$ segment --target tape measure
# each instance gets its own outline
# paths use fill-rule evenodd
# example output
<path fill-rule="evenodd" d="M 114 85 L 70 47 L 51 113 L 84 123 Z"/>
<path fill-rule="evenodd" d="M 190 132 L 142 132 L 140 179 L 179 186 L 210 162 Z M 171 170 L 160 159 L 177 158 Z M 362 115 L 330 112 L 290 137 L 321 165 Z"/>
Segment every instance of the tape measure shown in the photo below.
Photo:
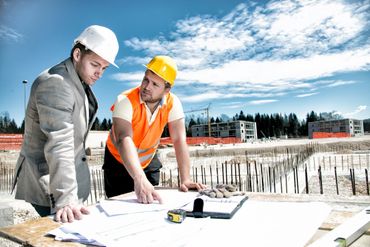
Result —
<path fill-rule="evenodd" d="M 186 216 L 186 211 L 182 209 L 175 209 L 173 210 L 169 210 L 167 213 L 167 217 L 169 221 L 177 223 L 181 223 L 185 220 Z"/>

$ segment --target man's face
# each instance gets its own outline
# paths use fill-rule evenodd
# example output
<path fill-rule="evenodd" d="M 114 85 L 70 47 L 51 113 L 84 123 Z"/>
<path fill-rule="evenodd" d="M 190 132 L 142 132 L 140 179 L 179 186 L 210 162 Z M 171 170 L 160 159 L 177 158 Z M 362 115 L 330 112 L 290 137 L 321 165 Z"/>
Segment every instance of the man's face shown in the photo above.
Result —
<path fill-rule="evenodd" d="M 73 53 L 74 59 L 75 68 L 78 74 L 82 81 L 91 86 L 99 79 L 101 78 L 105 70 L 109 65 L 109 63 L 93 52 L 86 53 L 82 53 L 80 49 L 75 49 Z"/>
<path fill-rule="evenodd" d="M 142 100 L 147 103 L 156 103 L 160 101 L 164 96 L 166 94 L 170 91 L 170 88 L 166 88 L 165 85 L 165 80 L 160 77 L 151 71 L 150 70 L 146 70 L 145 74 L 140 87 L 140 95 Z"/>

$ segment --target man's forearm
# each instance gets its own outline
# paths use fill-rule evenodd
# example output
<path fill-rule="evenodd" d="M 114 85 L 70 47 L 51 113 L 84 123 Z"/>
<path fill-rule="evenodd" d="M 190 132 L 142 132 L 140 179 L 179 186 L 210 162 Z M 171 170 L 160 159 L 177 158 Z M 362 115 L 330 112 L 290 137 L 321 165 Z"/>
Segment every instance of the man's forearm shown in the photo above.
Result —
<path fill-rule="evenodd" d="M 127 136 L 125 137 L 119 138 L 117 141 L 117 147 L 118 149 L 124 165 L 130 175 L 134 180 L 144 175 L 143 169 L 142 169 L 136 149 L 131 137 Z"/>
<path fill-rule="evenodd" d="M 174 146 L 178 165 L 180 178 L 180 182 L 182 183 L 185 181 L 189 181 L 190 179 L 190 162 L 189 153 L 187 145 L 184 141 L 180 141 L 180 140 L 174 142 Z"/>

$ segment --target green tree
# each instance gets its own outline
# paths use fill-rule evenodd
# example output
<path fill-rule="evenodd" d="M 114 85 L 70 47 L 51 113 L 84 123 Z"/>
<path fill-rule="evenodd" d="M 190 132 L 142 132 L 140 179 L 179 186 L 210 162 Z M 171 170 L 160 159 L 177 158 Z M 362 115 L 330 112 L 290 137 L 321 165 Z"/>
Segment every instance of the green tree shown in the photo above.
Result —
<path fill-rule="evenodd" d="M 238 120 L 244 120 L 245 121 L 246 120 L 246 116 L 244 115 L 243 111 L 240 111 L 240 112 Z"/>
<path fill-rule="evenodd" d="M 98 117 L 97 116 L 92 126 L 91 130 L 100 130 L 100 121 Z"/>
<path fill-rule="evenodd" d="M 256 113 L 255 116 L 255 120 L 257 127 L 257 136 L 258 138 L 262 138 L 266 136 L 265 135 L 263 131 L 262 124 L 261 116 L 260 113 Z"/>
<path fill-rule="evenodd" d="M 24 133 L 25 125 L 25 120 L 23 120 L 21 126 L 19 130 L 19 133 Z"/>
<path fill-rule="evenodd" d="M 0 133 L 21 133 L 21 131 L 18 127 L 14 119 L 11 119 L 9 113 L 7 112 L 2 112 L 0 115 Z"/>
<path fill-rule="evenodd" d="M 296 114 L 292 113 L 290 113 L 288 119 L 288 124 L 289 122 L 288 129 L 288 135 L 292 137 L 298 137 L 299 122 L 297 117 Z"/>
<path fill-rule="evenodd" d="M 192 135 L 191 128 L 192 126 L 197 124 L 193 118 L 191 118 L 189 122 L 188 127 L 186 133 L 187 137 L 191 137 Z"/>
<path fill-rule="evenodd" d="M 248 114 L 247 113 L 246 120 L 247 121 L 254 122 L 254 117 L 252 115 Z"/>
<path fill-rule="evenodd" d="M 319 120 L 319 116 L 313 111 L 311 111 L 311 112 L 307 114 L 306 119 L 306 121 L 307 123 L 317 121 Z"/>
<path fill-rule="evenodd" d="M 283 128 L 284 124 L 283 117 L 282 118 L 281 114 L 275 113 L 272 117 L 274 120 L 275 130 L 275 134 L 277 138 L 280 138 L 283 134 Z"/>
<path fill-rule="evenodd" d="M 99 129 L 102 130 L 109 130 L 110 129 L 110 125 L 109 127 L 108 122 L 106 118 L 104 118 L 103 121 L 102 121 Z"/>
<path fill-rule="evenodd" d="M 298 130 L 299 136 L 306 136 L 307 138 L 308 134 L 308 130 L 306 120 L 302 120 L 300 124 L 300 126 Z"/>

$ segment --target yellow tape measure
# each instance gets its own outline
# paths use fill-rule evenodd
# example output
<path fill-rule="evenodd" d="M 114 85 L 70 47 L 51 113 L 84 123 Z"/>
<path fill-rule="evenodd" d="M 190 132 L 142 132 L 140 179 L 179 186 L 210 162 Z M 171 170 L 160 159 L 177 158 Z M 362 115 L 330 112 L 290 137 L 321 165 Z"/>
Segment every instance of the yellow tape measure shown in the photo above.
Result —
<path fill-rule="evenodd" d="M 181 223 L 185 220 L 186 216 L 186 211 L 182 209 L 175 209 L 173 210 L 169 210 L 167 213 L 167 217 L 169 221 L 177 223 Z"/>

